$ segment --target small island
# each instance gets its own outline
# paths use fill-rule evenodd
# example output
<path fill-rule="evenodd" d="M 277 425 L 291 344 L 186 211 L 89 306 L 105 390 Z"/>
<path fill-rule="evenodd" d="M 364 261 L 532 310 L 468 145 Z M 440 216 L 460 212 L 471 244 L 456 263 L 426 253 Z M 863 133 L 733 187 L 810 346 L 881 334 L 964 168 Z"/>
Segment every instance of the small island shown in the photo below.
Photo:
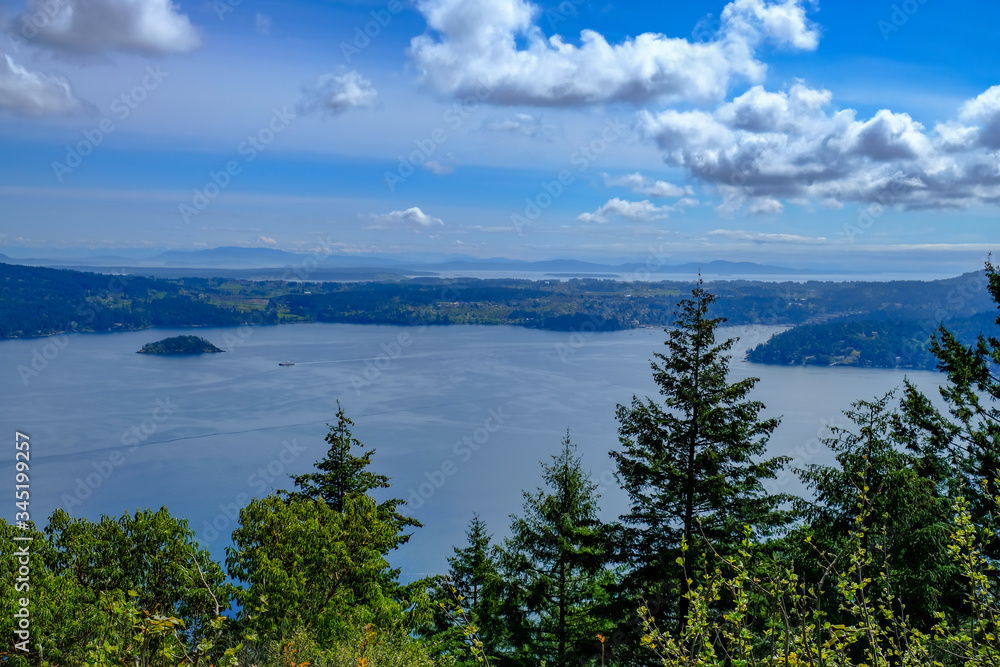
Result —
<path fill-rule="evenodd" d="M 192 336 L 183 335 L 164 339 L 160 341 L 146 344 L 136 353 L 145 354 L 174 355 L 189 355 L 207 353 L 219 353 L 224 351 L 203 338 Z"/>

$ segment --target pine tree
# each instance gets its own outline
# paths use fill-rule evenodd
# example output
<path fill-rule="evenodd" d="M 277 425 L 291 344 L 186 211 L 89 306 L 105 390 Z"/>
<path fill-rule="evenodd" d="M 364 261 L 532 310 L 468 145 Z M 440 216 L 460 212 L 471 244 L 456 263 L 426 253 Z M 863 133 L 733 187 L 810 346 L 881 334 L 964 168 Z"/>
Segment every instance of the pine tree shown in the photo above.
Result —
<path fill-rule="evenodd" d="M 352 433 L 353 421 L 347 417 L 338 400 L 337 405 L 337 425 L 327 424 L 329 431 L 325 439 L 330 446 L 325 459 L 316 462 L 314 466 L 317 471 L 293 476 L 293 482 L 300 491 L 284 493 L 289 501 L 310 499 L 321 500 L 337 512 L 344 512 L 346 498 L 353 495 L 364 495 L 373 490 L 390 487 L 388 476 L 371 472 L 368 468 L 375 450 L 371 449 L 360 455 L 353 454 L 352 449 L 365 447 Z M 422 527 L 419 522 L 400 513 L 396 507 L 407 504 L 403 499 L 389 499 L 378 504 L 378 512 L 381 519 L 390 523 L 400 531 L 407 526 Z M 400 534 L 397 539 L 397 546 L 406 542 L 411 535 Z"/>
<path fill-rule="evenodd" d="M 642 597 L 664 600 L 659 616 L 665 621 L 675 613 L 674 621 L 682 625 L 688 614 L 688 593 L 695 570 L 703 566 L 712 548 L 724 553 L 726 545 L 738 544 L 743 526 L 749 524 L 758 538 L 771 533 L 789 519 L 780 506 L 790 499 L 784 495 L 768 495 L 763 482 L 774 477 L 788 461 L 788 456 L 759 460 L 779 419 L 758 419 L 764 404 L 746 399 L 759 378 L 749 378 L 729 384 L 729 351 L 738 339 L 716 342 L 716 329 L 725 319 L 706 316 L 716 297 L 705 290 L 700 280 L 690 299 L 680 301 L 673 329 L 667 329 L 667 354 L 656 353 L 651 366 L 665 404 L 661 407 L 649 398 L 643 401 L 634 396 L 630 407 L 618 405 L 621 450 L 609 452 L 616 463 L 618 480 L 630 498 L 631 511 L 622 517 L 621 540 L 625 552 L 619 556 L 630 568 L 623 585 L 626 599 L 633 605 Z M 683 542 L 687 545 L 684 570 L 677 563 Z M 671 599 L 678 599 L 677 610 L 669 609 Z"/>
<path fill-rule="evenodd" d="M 505 541 L 502 559 L 504 576 L 508 588 L 506 618 L 516 647 L 515 658 L 520 664 L 535 665 L 541 662 L 558 667 L 589 664 L 600 654 L 596 632 L 607 631 L 608 623 L 602 616 L 612 575 L 608 567 L 607 528 L 599 519 L 597 485 L 588 479 L 567 433 L 559 453 L 552 457 L 552 463 L 542 466 L 546 489 L 539 488 L 535 493 L 524 492 L 523 517 L 512 516 L 511 537 Z"/>

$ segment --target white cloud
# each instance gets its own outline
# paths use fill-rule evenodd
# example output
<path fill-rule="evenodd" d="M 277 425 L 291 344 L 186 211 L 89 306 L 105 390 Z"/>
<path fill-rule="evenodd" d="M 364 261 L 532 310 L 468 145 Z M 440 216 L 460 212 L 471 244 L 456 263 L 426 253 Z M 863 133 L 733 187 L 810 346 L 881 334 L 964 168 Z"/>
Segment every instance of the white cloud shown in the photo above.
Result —
<path fill-rule="evenodd" d="M 78 52 L 104 53 L 116 51 L 153 55 L 193 51 L 201 45 L 201 39 L 197 30 L 171 0 L 46 0 L 29 0 L 25 13 L 13 19 L 10 30 L 19 32 L 28 24 L 38 30 L 33 40 L 60 49 Z M 45 17 L 45 21 L 33 20 L 35 16 Z"/>
<path fill-rule="evenodd" d="M 811 89 L 799 82 L 786 91 L 768 92 L 758 85 L 713 110 L 639 112 L 640 131 L 659 145 L 669 166 L 684 167 L 693 178 L 715 187 L 724 200 L 719 210 L 727 214 L 747 206 L 750 213 L 781 213 L 782 201 L 816 202 L 833 209 L 850 202 L 901 205 L 907 209 L 962 208 L 979 203 L 1000 201 L 1000 170 L 991 154 L 994 141 L 1000 142 L 1000 87 L 993 88 L 963 106 L 958 121 L 942 124 L 930 131 L 907 114 L 882 109 L 867 119 L 859 119 L 854 109 L 833 109 L 830 91 Z"/>
<path fill-rule="evenodd" d="M 494 132 L 519 134 L 533 138 L 550 138 L 556 133 L 556 126 L 545 123 L 542 117 L 526 113 L 516 113 L 510 117 L 502 119 L 486 121 L 483 128 Z"/>
<path fill-rule="evenodd" d="M 87 105 L 76 97 L 69 82 L 64 79 L 42 73 L 32 72 L 17 64 L 10 56 L 0 53 L 0 109 L 5 109 L 17 114 L 28 116 L 65 115 L 81 112 Z"/>
<path fill-rule="evenodd" d="M 632 221 L 653 221 L 667 218 L 673 209 L 667 206 L 657 206 L 646 200 L 636 202 L 613 198 L 597 209 L 592 213 L 584 213 L 578 216 L 578 220 L 585 222 L 596 222 L 601 223 L 608 222 L 611 216 L 615 216 Z"/>
<path fill-rule="evenodd" d="M 265 36 L 270 35 L 272 20 L 270 16 L 262 13 L 257 13 L 255 17 L 255 30 L 257 33 Z"/>
<path fill-rule="evenodd" d="M 423 164 L 423 168 L 436 175 L 446 175 L 454 172 L 454 166 L 444 164 L 436 160 L 429 160 Z"/>
<path fill-rule="evenodd" d="M 723 10 L 720 29 L 710 42 L 700 43 L 648 32 L 612 45 L 600 34 L 590 29 L 580 32 L 580 47 L 565 41 L 559 36 L 546 37 L 536 23 L 541 9 L 527 0 L 417 0 L 417 8 L 424 15 L 430 31 L 412 40 L 409 53 L 424 82 L 445 95 L 464 96 L 478 92 L 491 103 L 504 105 L 571 106 L 610 102 L 693 101 L 702 103 L 722 99 L 734 79 L 762 82 L 767 67 L 754 56 L 758 46 L 766 41 L 785 48 L 814 50 L 819 42 L 816 28 L 807 20 L 801 0 L 766 2 L 762 0 L 734 0 Z"/>
<path fill-rule="evenodd" d="M 401 227 L 410 227 L 416 230 L 444 226 L 444 221 L 425 213 L 418 207 L 412 207 L 405 210 L 395 211 L 385 214 L 372 214 L 368 216 L 376 223 L 365 228 L 367 229 L 393 229 Z"/>
<path fill-rule="evenodd" d="M 749 214 L 754 215 L 779 214 L 784 211 L 784 207 L 782 203 L 773 197 L 757 198 L 751 201 L 749 207 Z"/>
<path fill-rule="evenodd" d="M 965 103 L 960 112 L 960 118 L 964 121 L 976 124 L 979 145 L 989 148 L 1000 149 L 1000 85 L 992 87 L 976 98 Z"/>
<path fill-rule="evenodd" d="M 823 237 L 809 237 L 791 234 L 775 233 L 767 233 L 754 231 L 740 230 L 719 229 L 708 232 L 709 236 L 723 237 L 735 240 L 752 242 L 757 244 L 772 243 L 818 245 L 829 244 L 828 238 Z"/>
<path fill-rule="evenodd" d="M 269 246 L 277 246 L 277 241 L 273 238 L 260 235 L 253 241 L 257 243 L 262 243 Z"/>
<path fill-rule="evenodd" d="M 607 174 L 603 174 L 605 185 L 612 187 L 626 187 L 637 193 L 655 197 L 678 197 L 695 194 L 690 186 L 682 187 L 660 180 L 654 180 L 644 176 L 638 172 L 611 179 Z"/>
<path fill-rule="evenodd" d="M 314 84 L 303 89 L 303 97 L 297 108 L 304 113 L 321 111 L 328 114 L 338 114 L 352 108 L 373 108 L 377 102 L 378 94 L 372 83 L 355 70 L 321 74 Z"/>

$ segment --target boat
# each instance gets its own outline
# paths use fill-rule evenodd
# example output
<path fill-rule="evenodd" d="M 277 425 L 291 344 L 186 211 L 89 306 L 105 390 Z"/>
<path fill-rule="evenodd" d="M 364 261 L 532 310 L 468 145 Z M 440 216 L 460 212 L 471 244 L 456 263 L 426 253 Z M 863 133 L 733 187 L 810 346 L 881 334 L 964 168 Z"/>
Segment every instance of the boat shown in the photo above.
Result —
<path fill-rule="evenodd" d="M 285 361 L 283 362 L 279 362 L 278 366 L 291 366 L 295 365 L 295 362 L 289 361 Z"/>

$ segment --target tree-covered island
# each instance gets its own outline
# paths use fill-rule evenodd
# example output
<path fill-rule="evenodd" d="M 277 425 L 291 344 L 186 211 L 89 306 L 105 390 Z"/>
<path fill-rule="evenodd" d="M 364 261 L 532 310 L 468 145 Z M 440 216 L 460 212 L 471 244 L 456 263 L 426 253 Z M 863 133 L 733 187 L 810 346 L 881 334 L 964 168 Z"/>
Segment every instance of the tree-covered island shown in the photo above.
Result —
<path fill-rule="evenodd" d="M 188 355 L 208 353 L 219 353 L 224 351 L 203 338 L 195 336 L 183 335 L 168 338 L 144 345 L 137 353 L 142 354 L 175 355 Z"/>

